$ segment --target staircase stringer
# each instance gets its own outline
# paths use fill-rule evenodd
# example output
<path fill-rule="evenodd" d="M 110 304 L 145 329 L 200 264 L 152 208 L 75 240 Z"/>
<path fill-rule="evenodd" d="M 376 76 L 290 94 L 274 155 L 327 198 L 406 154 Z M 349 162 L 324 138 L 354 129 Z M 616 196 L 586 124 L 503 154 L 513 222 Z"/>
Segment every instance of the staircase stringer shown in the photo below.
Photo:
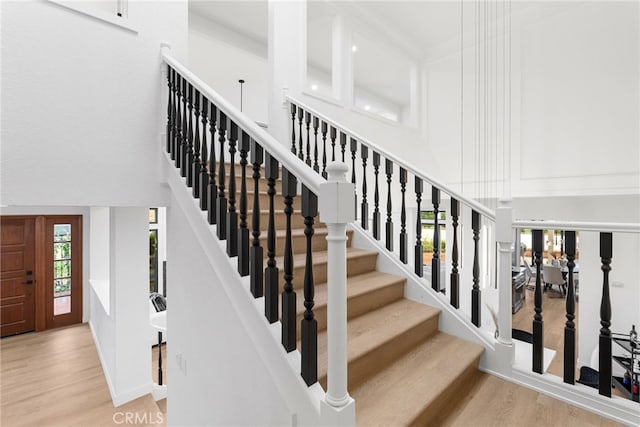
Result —
<path fill-rule="evenodd" d="M 299 373 L 301 355 L 297 349 L 287 354 L 281 344 L 281 325 L 279 321 L 269 325 L 264 315 L 264 297 L 254 298 L 249 291 L 250 277 L 240 277 L 237 272 L 236 259 L 227 256 L 225 242 L 217 239 L 216 226 L 208 224 L 206 211 L 202 211 L 198 204 L 198 200 L 193 198 L 190 188 L 186 185 L 185 180 L 175 168 L 169 156 L 165 152 L 164 161 L 168 167 L 166 178 L 170 189 L 178 203 L 177 208 L 181 209 L 198 240 L 198 247 L 193 249 L 202 251 L 218 277 L 203 278 L 203 283 L 222 286 L 247 335 L 264 361 L 269 374 L 282 396 L 285 396 L 291 410 L 292 422 L 307 425 L 323 425 L 321 410 L 321 402 L 326 395 L 319 383 L 307 387 Z"/>

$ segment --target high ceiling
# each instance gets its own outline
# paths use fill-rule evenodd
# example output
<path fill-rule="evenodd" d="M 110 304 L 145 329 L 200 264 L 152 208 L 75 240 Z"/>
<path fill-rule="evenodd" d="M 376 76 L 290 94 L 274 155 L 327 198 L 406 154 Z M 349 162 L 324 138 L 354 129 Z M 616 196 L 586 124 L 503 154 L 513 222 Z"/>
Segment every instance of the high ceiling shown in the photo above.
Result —
<path fill-rule="evenodd" d="M 412 63 L 418 63 L 429 55 L 433 48 L 456 38 L 461 32 L 461 3 L 464 7 L 466 27 L 472 24 L 476 2 L 461 2 L 457 0 L 415 0 L 411 1 L 395 0 L 370 0 L 366 1 L 310 1 L 308 5 L 308 38 L 309 64 L 326 75 L 330 75 L 331 44 L 329 39 L 331 30 L 330 23 L 335 10 L 347 16 L 353 24 L 354 38 L 361 45 L 355 57 L 354 77 L 356 84 L 397 105 L 405 105 L 408 101 L 408 85 L 405 77 Z M 267 44 L 267 0 L 238 0 L 232 1 L 206 0 L 189 0 L 190 11 L 265 45 Z M 512 1 L 511 6 L 514 14 L 534 3 Z M 495 2 L 498 8 L 502 2 Z"/>

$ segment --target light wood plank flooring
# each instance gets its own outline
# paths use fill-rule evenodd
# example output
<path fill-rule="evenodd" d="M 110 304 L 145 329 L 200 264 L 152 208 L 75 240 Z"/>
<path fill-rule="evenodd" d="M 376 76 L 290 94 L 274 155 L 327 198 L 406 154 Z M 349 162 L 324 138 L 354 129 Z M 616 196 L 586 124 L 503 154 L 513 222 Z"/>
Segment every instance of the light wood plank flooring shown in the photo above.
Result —
<path fill-rule="evenodd" d="M 87 325 L 77 325 L 44 332 L 25 334 L 0 340 L 1 368 L 0 398 L 1 402 L 0 425 L 5 426 L 116 426 L 114 419 L 121 422 L 126 413 L 139 414 L 139 420 L 147 419 L 149 425 L 165 425 L 163 415 L 150 395 L 145 396 L 114 409 L 90 330 Z M 143 421 L 135 425 L 146 425 Z"/>
<path fill-rule="evenodd" d="M 543 293 L 543 310 L 542 314 L 544 323 L 544 346 L 557 352 L 549 367 L 547 372 L 551 374 L 563 377 L 564 344 L 564 330 L 566 319 L 566 309 L 565 300 L 555 287 Z M 534 313 L 534 291 L 527 288 L 525 301 L 522 307 L 517 313 L 513 315 L 512 324 L 512 328 L 523 330 L 531 333 Z M 576 325 L 576 356 L 578 353 L 578 338 L 579 308 L 580 304 L 576 303 L 575 307 L 576 315 L 574 321 Z M 576 381 L 579 376 L 579 370 L 576 366 Z M 534 284 L 533 280 L 530 284 Z"/>
<path fill-rule="evenodd" d="M 0 386 L 1 412 L 0 425 L 8 426 L 112 426 L 114 414 L 125 411 L 142 413 L 159 410 L 157 404 L 148 396 L 118 408 L 113 408 L 103 373 L 88 326 L 79 325 L 46 332 L 6 338 L 0 341 L 2 382 Z M 461 383 L 459 387 L 469 387 L 472 398 L 459 403 L 449 411 L 449 416 L 441 422 L 444 426 L 615 426 L 616 424 L 593 414 L 527 389 L 486 374 L 478 373 Z M 161 403 L 161 407 L 166 411 L 166 401 Z"/>

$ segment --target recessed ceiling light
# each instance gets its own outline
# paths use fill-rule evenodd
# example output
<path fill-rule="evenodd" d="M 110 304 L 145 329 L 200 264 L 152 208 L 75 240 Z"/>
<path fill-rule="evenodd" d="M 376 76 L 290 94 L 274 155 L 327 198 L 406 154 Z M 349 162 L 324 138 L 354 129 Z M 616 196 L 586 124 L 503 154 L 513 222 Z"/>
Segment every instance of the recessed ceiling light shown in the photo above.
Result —
<path fill-rule="evenodd" d="M 365 105 L 364 108 L 367 112 L 368 111 L 371 109 L 370 105 Z"/>
<path fill-rule="evenodd" d="M 318 85 L 316 84 L 312 84 L 311 87 L 312 91 L 317 91 L 318 89 Z"/>
<path fill-rule="evenodd" d="M 358 48 L 357 45 L 352 45 L 352 52 L 357 52 Z"/>

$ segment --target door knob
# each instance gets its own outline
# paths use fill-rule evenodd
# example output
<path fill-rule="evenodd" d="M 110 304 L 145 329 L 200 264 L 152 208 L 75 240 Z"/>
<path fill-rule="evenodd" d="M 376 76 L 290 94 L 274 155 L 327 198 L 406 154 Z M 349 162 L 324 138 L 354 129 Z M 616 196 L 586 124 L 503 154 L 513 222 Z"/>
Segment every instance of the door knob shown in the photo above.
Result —
<path fill-rule="evenodd" d="M 24 282 L 24 284 L 33 284 L 33 280 L 26 280 L 28 281 Z"/>

